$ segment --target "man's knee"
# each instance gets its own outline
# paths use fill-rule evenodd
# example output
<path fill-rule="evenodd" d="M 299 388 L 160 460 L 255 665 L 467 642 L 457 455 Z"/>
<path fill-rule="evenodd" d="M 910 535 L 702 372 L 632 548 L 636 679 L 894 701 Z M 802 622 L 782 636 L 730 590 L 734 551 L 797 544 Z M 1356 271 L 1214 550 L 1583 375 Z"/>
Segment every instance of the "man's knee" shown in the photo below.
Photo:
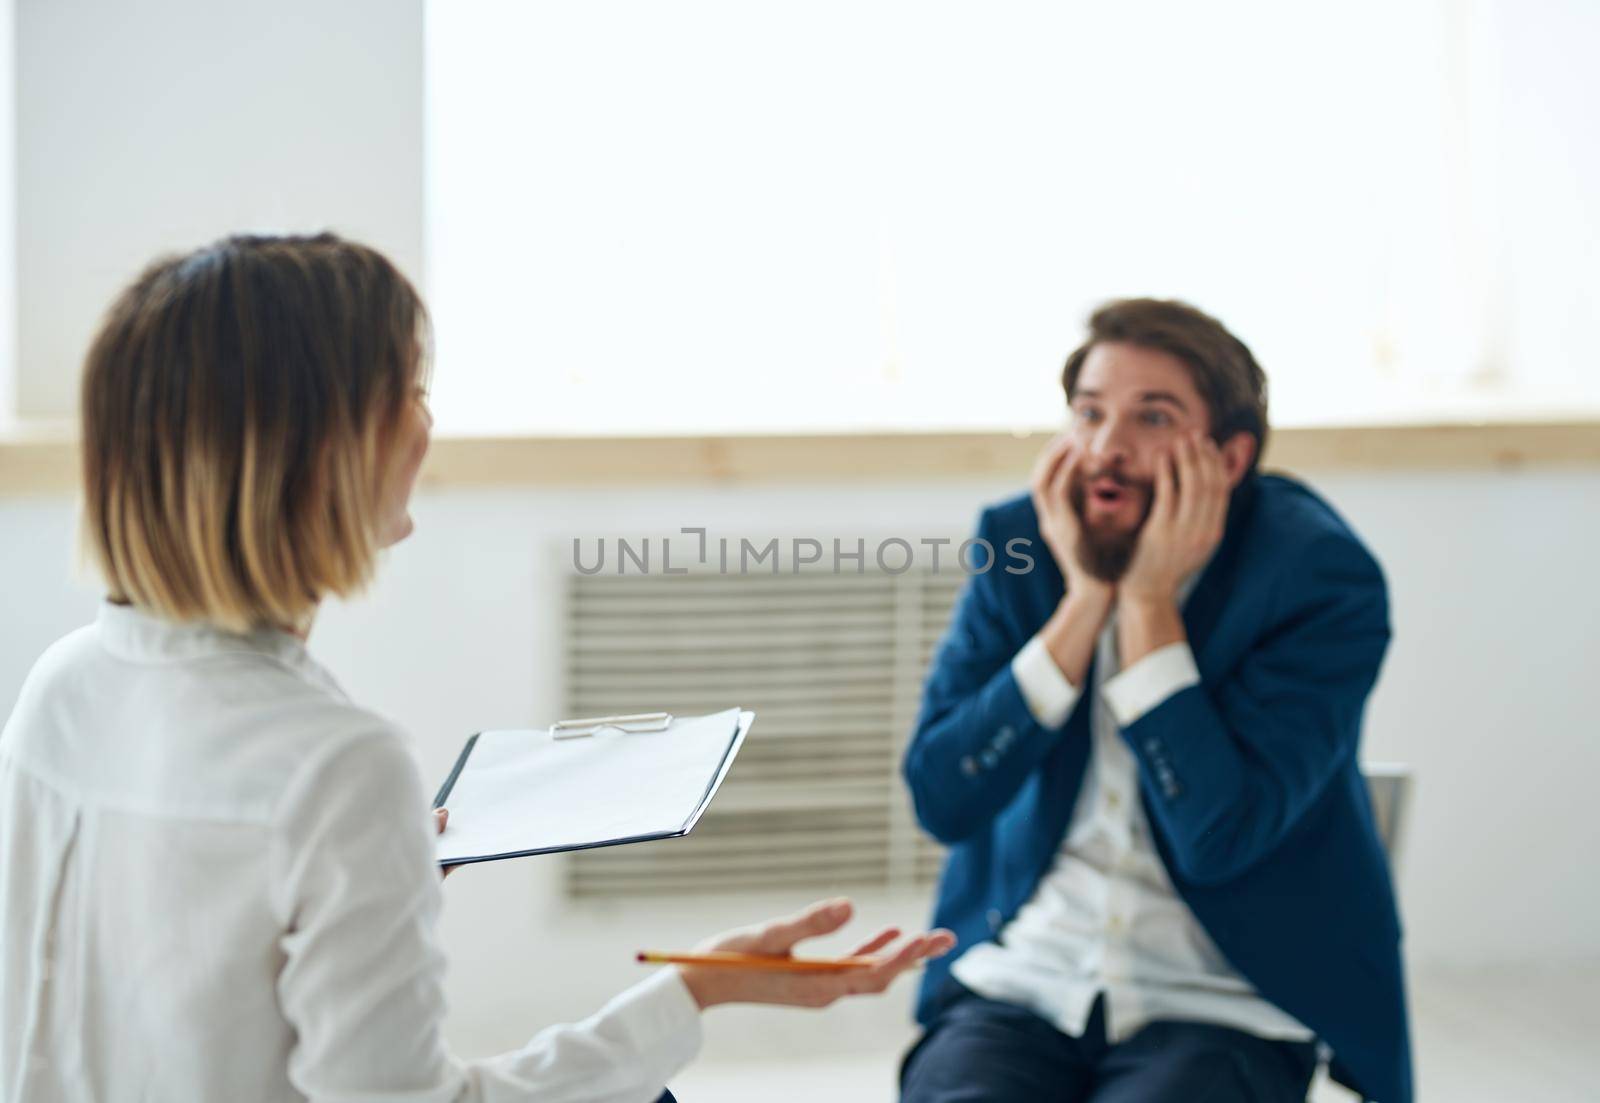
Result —
<path fill-rule="evenodd" d="M 1272 1042 L 1221 1028 L 1193 1025 L 1183 1028 L 1155 1027 L 1109 1057 L 1091 1103 L 1303 1103 L 1315 1068 L 1315 1050 L 1310 1044 Z"/>
<path fill-rule="evenodd" d="M 1087 1066 L 1073 1057 L 1071 1040 L 1025 1009 L 992 1001 L 971 999 L 946 1010 L 909 1052 L 901 1067 L 901 1103 L 1038 1103 L 1043 1100 L 1070 1102 L 1082 1096 L 1075 1086 L 1087 1082 Z"/>

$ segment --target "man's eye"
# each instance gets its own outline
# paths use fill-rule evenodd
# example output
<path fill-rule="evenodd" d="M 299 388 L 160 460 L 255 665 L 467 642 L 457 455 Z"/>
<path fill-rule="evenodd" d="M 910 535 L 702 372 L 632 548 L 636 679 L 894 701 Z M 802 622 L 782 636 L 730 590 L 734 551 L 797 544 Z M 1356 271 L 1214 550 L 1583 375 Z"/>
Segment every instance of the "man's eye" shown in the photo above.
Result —
<path fill-rule="evenodd" d="M 1142 418 L 1144 424 L 1154 427 L 1164 427 L 1173 423 L 1170 417 L 1165 411 L 1150 410 L 1143 413 Z"/>
<path fill-rule="evenodd" d="M 1099 420 L 1101 415 L 1098 409 L 1090 407 L 1081 407 L 1076 411 L 1079 421 L 1094 422 Z"/>

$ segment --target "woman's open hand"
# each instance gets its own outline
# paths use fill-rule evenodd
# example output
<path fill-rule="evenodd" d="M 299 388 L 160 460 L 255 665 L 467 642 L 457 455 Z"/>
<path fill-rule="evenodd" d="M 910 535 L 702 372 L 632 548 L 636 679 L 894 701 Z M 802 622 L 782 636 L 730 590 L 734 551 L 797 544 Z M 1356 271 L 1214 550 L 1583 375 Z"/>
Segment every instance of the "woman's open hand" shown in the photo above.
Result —
<path fill-rule="evenodd" d="M 884 952 L 902 933 L 896 928 L 886 928 L 856 948 L 850 956 L 876 956 L 876 963 L 848 971 L 823 973 L 781 972 L 726 967 L 678 966 L 688 988 L 701 1008 L 732 1002 L 760 1003 L 822 1008 L 847 995 L 882 993 L 896 977 L 928 958 L 943 956 L 956 942 L 952 933 L 940 929 L 913 936 L 891 952 Z M 836 932 L 851 918 L 853 907 L 847 899 L 818 902 L 793 916 L 724 933 L 696 947 L 698 952 L 718 951 L 787 956 L 800 941 Z"/>

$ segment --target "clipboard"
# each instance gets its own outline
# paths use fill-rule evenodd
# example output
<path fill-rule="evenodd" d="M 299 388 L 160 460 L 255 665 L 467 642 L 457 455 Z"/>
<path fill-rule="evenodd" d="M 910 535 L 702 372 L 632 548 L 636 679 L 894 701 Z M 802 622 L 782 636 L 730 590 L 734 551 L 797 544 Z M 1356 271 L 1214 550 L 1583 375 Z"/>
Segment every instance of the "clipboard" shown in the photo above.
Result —
<path fill-rule="evenodd" d="M 465 864 L 681 837 L 693 830 L 723 782 L 753 722 L 755 713 L 735 708 L 705 716 L 675 717 L 665 713 L 566 721 L 544 729 L 488 730 L 470 736 L 432 803 L 435 808 L 450 805 L 451 815 L 446 830 L 437 837 L 436 852 L 441 865 Z"/>

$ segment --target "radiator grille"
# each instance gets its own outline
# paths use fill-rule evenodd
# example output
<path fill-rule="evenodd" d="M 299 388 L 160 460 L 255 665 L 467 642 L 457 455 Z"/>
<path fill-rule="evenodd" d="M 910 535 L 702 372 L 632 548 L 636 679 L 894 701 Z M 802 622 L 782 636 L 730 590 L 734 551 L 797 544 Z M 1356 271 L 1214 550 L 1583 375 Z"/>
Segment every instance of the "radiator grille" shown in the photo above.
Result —
<path fill-rule="evenodd" d="M 756 724 L 712 808 L 688 838 L 575 853 L 567 858 L 567 890 L 578 897 L 802 888 L 820 890 L 926 885 L 937 876 L 942 851 L 915 826 L 898 768 L 928 664 L 949 617 L 963 574 L 920 567 L 901 573 L 741 575 L 570 575 L 567 596 L 568 634 L 565 715 L 582 716 L 662 709 L 686 716 L 736 705 L 756 711 Z"/>

